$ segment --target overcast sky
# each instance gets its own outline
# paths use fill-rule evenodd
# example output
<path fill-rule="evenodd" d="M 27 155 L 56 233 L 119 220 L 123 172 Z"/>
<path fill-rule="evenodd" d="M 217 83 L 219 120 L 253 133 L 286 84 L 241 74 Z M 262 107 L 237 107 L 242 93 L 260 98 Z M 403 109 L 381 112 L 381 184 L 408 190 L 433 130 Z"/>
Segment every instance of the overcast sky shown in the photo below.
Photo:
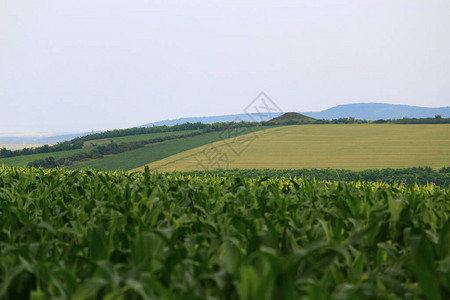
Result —
<path fill-rule="evenodd" d="M 183 117 L 241 113 L 260 91 L 265 91 L 284 111 L 318 111 L 340 104 L 363 102 L 379 102 L 437 107 L 450 106 L 450 1 L 415 0 L 393 1 L 317 1 L 246 0 L 230 1 L 70 0 L 0 0 L 0 131 L 67 132 L 130 127 L 164 119 Z"/>

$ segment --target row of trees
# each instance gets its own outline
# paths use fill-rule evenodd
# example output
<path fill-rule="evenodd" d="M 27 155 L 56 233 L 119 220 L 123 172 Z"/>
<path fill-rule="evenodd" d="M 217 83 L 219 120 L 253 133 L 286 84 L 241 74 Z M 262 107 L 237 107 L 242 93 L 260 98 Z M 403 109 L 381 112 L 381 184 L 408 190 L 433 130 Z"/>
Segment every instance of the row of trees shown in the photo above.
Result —
<path fill-rule="evenodd" d="M 154 133 L 171 132 L 190 130 L 199 130 L 205 128 L 205 124 L 199 123 L 187 123 L 179 125 L 169 126 L 165 126 L 141 127 L 137 127 L 125 129 L 118 129 L 97 133 L 87 135 L 80 138 L 84 141 L 87 141 L 99 139 L 111 138 L 128 136 Z"/>
<path fill-rule="evenodd" d="M 381 169 L 372 169 L 361 171 L 356 171 L 337 169 L 289 169 L 285 170 L 269 169 L 249 169 L 215 170 L 184 172 L 182 173 L 186 175 L 200 175 L 211 174 L 226 177 L 233 175 L 241 175 L 250 178 L 260 178 L 265 176 L 270 177 L 292 177 L 322 180 L 343 181 L 353 181 L 357 180 L 373 182 L 381 181 L 387 183 L 402 183 L 407 184 L 410 182 L 420 184 L 433 183 L 444 188 L 450 188 L 450 167 L 444 167 L 439 170 L 435 170 L 430 167 L 411 167 L 413 168 L 391 169 L 393 168 Z"/>
<path fill-rule="evenodd" d="M 259 124 L 255 122 L 246 122 L 242 121 L 240 122 L 218 122 L 210 124 L 204 124 L 200 122 L 192 123 L 188 122 L 183 124 L 178 125 L 168 126 L 138 127 L 126 129 L 119 129 L 98 133 L 88 135 L 81 138 L 84 141 L 88 141 L 98 139 L 110 138 L 154 133 L 173 132 L 191 130 L 201 130 L 204 132 L 220 131 L 231 127 L 235 128 L 244 127 L 251 127 Z"/>
<path fill-rule="evenodd" d="M 328 120 L 323 119 L 314 121 L 302 120 L 288 120 L 282 123 L 277 124 L 280 125 L 293 125 L 316 124 L 358 124 L 371 123 L 380 124 L 384 123 L 393 124 L 450 124 L 450 118 L 443 118 L 438 115 L 433 118 L 414 118 L 392 119 L 381 119 L 373 121 L 364 120 L 360 120 L 353 117 Z M 264 126 L 275 125 L 269 121 L 260 123 Z"/>
<path fill-rule="evenodd" d="M 357 124 L 368 123 L 371 121 L 363 120 L 359 120 L 352 117 L 348 117 L 350 118 L 342 118 L 330 120 L 323 119 L 321 120 L 316 120 L 298 119 L 285 120 L 282 122 L 274 123 L 277 125 L 294 125 L 315 124 L 352 124 L 356 123 Z M 274 124 L 273 122 L 269 121 L 263 121 L 260 125 L 267 126 L 273 126 Z"/>
<path fill-rule="evenodd" d="M 403 124 L 450 124 L 450 118 L 443 118 L 439 115 L 437 115 L 433 118 L 412 118 L 394 119 L 390 119 L 388 120 L 380 119 L 372 122 L 375 123 L 382 123 Z"/>

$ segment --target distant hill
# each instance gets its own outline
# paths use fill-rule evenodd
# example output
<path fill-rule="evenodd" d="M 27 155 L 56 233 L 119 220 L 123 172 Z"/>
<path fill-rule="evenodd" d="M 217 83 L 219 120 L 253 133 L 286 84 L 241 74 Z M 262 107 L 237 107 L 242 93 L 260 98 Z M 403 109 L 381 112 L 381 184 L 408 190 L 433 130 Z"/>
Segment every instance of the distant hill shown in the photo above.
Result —
<path fill-rule="evenodd" d="M 436 108 L 401 105 L 378 103 L 358 103 L 356 104 L 346 104 L 337 106 L 318 112 L 300 112 L 300 114 L 317 119 L 335 119 L 353 117 L 357 119 L 367 120 L 390 119 L 400 119 L 405 117 L 410 118 L 422 118 L 433 117 L 438 114 L 445 118 L 450 118 L 450 106 L 446 107 Z M 164 120 L 143 125 L 140 127 L 159 126 L 165 125 L 169 126 L 191 122 L 191 123 L 200 122 L 207 124 L 218 122 L 231 122 L 237 120 L 252 121 L 260 117 L 256 114 L 251 115 L 243 114 L 237 114 L 233 115 L 210 116 L 202 117 L 181 118 L 172 120 Z M 263 117 L 263 121 L 267 121 L 282 114 L 276 114 L 272 113 L 271 118 Z"/>
<path fill-rule="evenodd" d="M 268 123 L 281 125 L 282 124 L 288 124 L 291 122 L 295 122 L 296 124 L 301 123 L 312 123 L 316 121 L 317 119 L 312 118 L 296 112 L 288 112 L 284 114 L 269 121 Z"/>
<path fill-rule="evenodd" d="M 424 118 L 433 117 L 436 115 L 440 115 L 444 118 L 450 118 L 450 107 L 444 107 L 436 108 L 401 105 L 378 103 L 358 103 L 356 104 L 346 104 L 337 106 L 318 112 L 304 112 L 305 115 L 319 119 L 329 119 L 327 120 L 349 117 L 353 117 L 357 119 L 366 120 L 390 119 L 415 118 Z"/>
<path fill-rule="evenodd" d="M 236 122 L 245 121 L 249 122 L 258 121 L 268 121 L 282 114 L 283 113 L 259 114 L 248 114 L 242 113 L 244 114 L 223 115 L 219 116 L 193 117 L 183 118 L 169 120 L 164 120 L 147 124 L 146 124 L 139 127 L 161 126 L 165 125 L 167 126 L 171 126 L 179 124 L 187 123 L 188 122 L 193 123 L 200 122 L 205 124 L 209 124 L 217 122 Z"/>
<path fill-rule="evenodd" d="M 0 143 L 7 144 L 34 144 L 32 145 L 40 144 L 44 145 L 45 144 L 54 144 L 90 134 L 102 132 L 100 131 L 91 131 L 93 132 L 78 133 L 49 136 L 32 135 L 28 136 L 0 136 Z"/>

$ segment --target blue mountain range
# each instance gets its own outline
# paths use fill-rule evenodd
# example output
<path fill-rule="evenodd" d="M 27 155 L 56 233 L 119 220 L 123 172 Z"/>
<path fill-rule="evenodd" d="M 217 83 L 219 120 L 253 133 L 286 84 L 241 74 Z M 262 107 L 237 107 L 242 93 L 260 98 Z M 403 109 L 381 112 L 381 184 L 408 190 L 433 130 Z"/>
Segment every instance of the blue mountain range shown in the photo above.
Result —
<path fill-rule="evenodd" d="M 298 112 L 304 115 L 318 119 L 325 119 L 330 120 L 335 119 L 352 117 L 363 120 L 393 119 L 412 118 L 426 118 L 440 115 L 444 118 L 450 118 L 450 106 L 437 108 L 402 105 L 379 103 L 358 103 L 354 104 L 348 104 L 340 105 L 318 112 Z M 141 127 L 160 126 L 164 125 L 169 126 L 191 122 L 191 123 L 200 122 L 207 124 L 217 122 L 248 121 L 252 121 L 261 119 L 259 115 L 236 114 L 232 115 L 211 116 L 201 117 L 196 117 L 182 118 L 171 120 L 164 120 L 143 125 Z M 271 117 L 278 117 L 280 113 L 276 114 L 272 113 Z M 263 116 L 262 119 L 267 121 L 269 116 Z"/>

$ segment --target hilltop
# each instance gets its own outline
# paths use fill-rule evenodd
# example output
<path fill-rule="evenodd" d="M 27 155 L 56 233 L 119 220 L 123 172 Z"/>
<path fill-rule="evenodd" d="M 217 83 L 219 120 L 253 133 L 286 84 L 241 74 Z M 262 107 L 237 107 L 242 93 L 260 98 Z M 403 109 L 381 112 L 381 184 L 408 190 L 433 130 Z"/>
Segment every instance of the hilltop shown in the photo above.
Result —
<path fill-rule="evenodd" d="M 271 120 L 266 123 L 272 124 L 283 125 L 293 124 L 306 123 L 313 123 L 318 120 L 296 112 L 288 112 Z"/>
<path fill-rule="evenodd" d="M 163 120 L 142 125 L 140 127 L 163 126 L 171 126 L 183 124 L 188 122 L 191 123 L 195 123 L 200 122 L 204 124 L 220 123 L 225 122 L 237 122 L 244 121 L 248 122 L 261 121 L 268 121 L 274 117 L 279 117 L 282 113 L 277 112 L 273 112 L 270 114 L 263 114 L 261 115 L 256 113 L 246 114 L 245 113 L 226 115 L 213 116 L 193 117 L 186 117 L 170 120 Z"/>

